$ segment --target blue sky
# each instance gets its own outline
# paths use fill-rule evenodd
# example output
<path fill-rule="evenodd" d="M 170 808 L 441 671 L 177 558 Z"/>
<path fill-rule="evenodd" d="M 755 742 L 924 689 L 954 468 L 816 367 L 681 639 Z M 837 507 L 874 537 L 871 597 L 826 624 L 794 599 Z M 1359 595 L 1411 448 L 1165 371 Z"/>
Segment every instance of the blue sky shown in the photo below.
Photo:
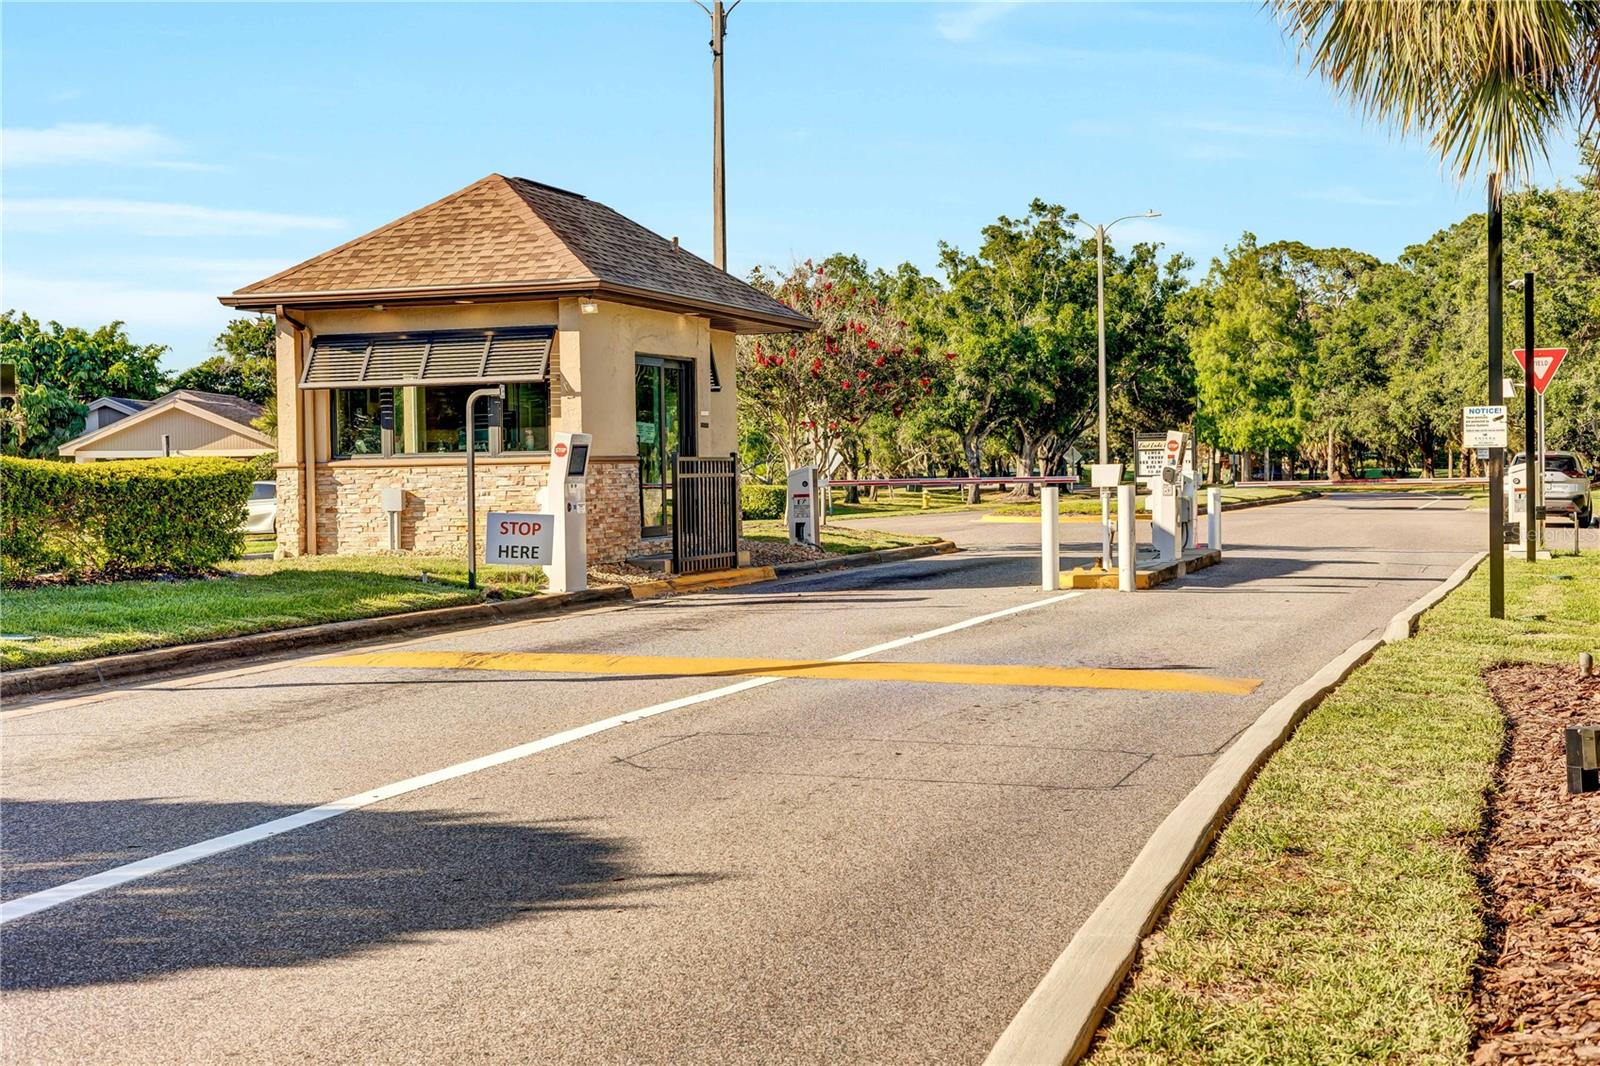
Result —
<path fill-rule="evenodd" d="M 494 171 L 534 178 L 595 197 L 710 258 L 710 70 L 707 17 L 685 0 L 650 4 L 289 4 L 89 5 L 5 3 L 1 60 L 3 305 L 86 327 L 122 317 L 136 341 L 170 344 L 169 369 L 198 362 L 229 315 L 215 297 L 364 232 Z M 1353 246 L 1388 257 L 1480 206 L 1479 184 L 1458 188 L 1424 147 L 1365 126 L 1304 71 L 1258 4 L 813 4 L 748 0 L 731 15 L 727 50 L 729 246 L 733 271 L 847 250 L 877 265 L 934 265 L 940 239 L 971 247 L 981 226 L 1042 196 L 1096 221 L 1153 207 L 1163 218 L 1124 226 L 1125 239 L 1158 239 L 1205 264 L 1246 228 L 1264 238 Z M 1557 145 L 1542 180 L 1571 179 L 1579 165 L 1571 140 Z"/>

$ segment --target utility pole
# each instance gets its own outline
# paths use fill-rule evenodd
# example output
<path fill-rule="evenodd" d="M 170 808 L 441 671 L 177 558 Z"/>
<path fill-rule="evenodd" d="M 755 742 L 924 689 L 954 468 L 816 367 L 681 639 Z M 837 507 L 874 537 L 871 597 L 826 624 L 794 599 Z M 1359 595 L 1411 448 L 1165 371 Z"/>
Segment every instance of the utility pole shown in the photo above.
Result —
<path fill-rule="evenodd" d="M 742 0 L 734 0 L 733 4 L 725 8 L 722 0 L 715 0 L 710 8 L 699 0 L 694 0 L 711 18 L 711 39 L 710 44 L 713 60 L 713 262 L 721 270 L 727 270 L 724 146 L 723 59 L 727 18 Z"/>
<path fill-rule="evenodd" d="M 1488 378 L 1490 405 L 1503 405 L 1503 265 L 1502 210 L 1499 181 L 1492 175 L 1488 185 Z M 1489 448 L 1488 471 L 1490 515 L 1488 543 L 1490 618 L 1504 619 L 1504 542 L 1505 502 L 1504 497 L 1505 451 L 1503 447 Z"/>
<path fill-rule="evenodd" d="M 1070 223 L 1081 225 L 1093 231 L 1097 244 L 1097 292 L 1098 346 L 1097 372 L 1098 414 L 1098 464 L 1108 464 L 1107 417 L 1107 368 L 1105 322 L 1104 269 L 1104 244 L 1107 231 L 1120 222 L 1133 218 L 1157 218 L 1160 214 L 1152 209 L 1142 214 L 1125 216 L 1103 225 L 1092 225 L 1075 216 L 1066 220 Z M 1101 539 L 1102 547 L 1101 566 L 1109 571 L 1111 554 L 1110 487 L 1102 487 L 1100 491 L 1101 503 Z"/>

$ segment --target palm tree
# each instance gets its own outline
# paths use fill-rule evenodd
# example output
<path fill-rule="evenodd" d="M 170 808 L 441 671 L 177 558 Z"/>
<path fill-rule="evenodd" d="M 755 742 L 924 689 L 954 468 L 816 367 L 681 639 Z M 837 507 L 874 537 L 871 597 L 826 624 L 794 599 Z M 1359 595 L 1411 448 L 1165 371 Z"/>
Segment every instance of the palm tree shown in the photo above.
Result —
<path fill-rule="evenodd" d="M 1537 159 L 1545 157 L 1547 137 L 1570 119 L 1583 133 L 1600 129 L 1600 0 L 1266 0 L 1310 64 L 1367 117 L 1392 124 L 1404 135 L 1423 134 L 1460 181 L 1481 169 L 1488 173 L 1488 378 L 1491 404 L 1502 402 L 1502 195 L 1507 184 L 1528 180 Z M 1492 518 L 1489 543 L 1491 616 L 1503 617 L 1503 524 Z M 1500 516 L 1504 454 L 1495 448 L 1489 461 L 1491 515 Z"/>

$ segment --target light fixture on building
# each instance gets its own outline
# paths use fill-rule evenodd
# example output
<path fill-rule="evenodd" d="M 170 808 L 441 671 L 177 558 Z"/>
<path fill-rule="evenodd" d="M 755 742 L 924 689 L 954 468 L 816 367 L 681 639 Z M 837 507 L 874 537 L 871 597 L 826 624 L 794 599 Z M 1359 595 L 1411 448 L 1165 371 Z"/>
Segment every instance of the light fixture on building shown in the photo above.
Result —
<path fill-rule="evenodd" d="M 594 314 L 598 312 L 598 305 L 597 301 L 590 297 L 580 298 L 579 307 L 582 314 Z"/>

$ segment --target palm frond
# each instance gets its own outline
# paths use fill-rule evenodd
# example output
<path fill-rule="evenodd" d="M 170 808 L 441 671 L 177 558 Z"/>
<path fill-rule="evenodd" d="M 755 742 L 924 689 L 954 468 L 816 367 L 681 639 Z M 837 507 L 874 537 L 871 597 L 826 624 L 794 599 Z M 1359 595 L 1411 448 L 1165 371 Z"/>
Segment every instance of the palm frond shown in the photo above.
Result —
<path fill-rule="evenodd" d="M 1600 129 L 1600 0 L 1268 0 L 1304 60 L 1368 118 L 1389 123 L 1403 135 L 1423 135 L 1459 180 L 1483 168 L 1496 197 L 1506 183 L 1526 180 L 1546 153 L 1547 137 L 1569 120 L 1583 129 Z"/>

